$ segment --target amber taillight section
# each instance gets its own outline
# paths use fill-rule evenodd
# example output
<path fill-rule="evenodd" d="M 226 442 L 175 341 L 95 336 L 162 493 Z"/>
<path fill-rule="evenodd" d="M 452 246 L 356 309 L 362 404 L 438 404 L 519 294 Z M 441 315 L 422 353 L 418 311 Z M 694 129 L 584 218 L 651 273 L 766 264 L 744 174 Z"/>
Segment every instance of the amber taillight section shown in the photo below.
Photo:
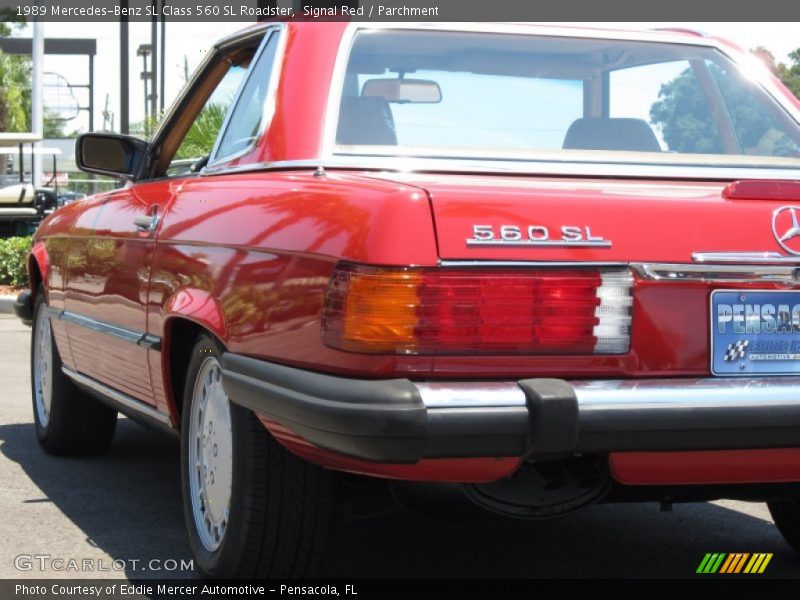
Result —
<path fill-rule="evenodd" d="M 357 352 L 432 354 L 560 354 L 625 353 L 629 348 L 632 296 L 632 279 L 629 270 L 567 269 L 389 268 L 339 265 L 331 278 L 323 316 L 323 339 L 329 346 Z"/>

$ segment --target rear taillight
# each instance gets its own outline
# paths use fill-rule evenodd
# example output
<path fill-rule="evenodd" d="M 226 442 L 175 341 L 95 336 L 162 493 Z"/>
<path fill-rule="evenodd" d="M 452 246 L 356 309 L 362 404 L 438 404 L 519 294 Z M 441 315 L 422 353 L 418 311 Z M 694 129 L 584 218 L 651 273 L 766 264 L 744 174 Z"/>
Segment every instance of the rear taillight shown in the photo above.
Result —
<path fill-rule="evenodd" d="M 571 269 L 383 268 L 340 264 L 331 278 L 322 322 L 324 343 L 334 347 L 357 352 L 432 354 L 618 354 L 629 350 L 633 282 L 630 270 Z"/>

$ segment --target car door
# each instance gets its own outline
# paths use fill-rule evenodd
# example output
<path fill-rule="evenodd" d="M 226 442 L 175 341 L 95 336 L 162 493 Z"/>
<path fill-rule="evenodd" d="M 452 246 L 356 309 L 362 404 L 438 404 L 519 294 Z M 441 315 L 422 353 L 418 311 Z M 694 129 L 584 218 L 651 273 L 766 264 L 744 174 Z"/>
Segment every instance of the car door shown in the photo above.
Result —
<path fill-rule="evenodd" d="M 276 74 L 275 64 L 282 39 L 278 28 L 268 30 L 257 46 L 243 49 L 244 57 L 240 57 L 241 65 L 247 64 L 247 69 L 237 72 L 235 62 L 220 85 L 206 102 L 192 126 L 207 130 L 208 117 L 220 108 L 220 100 L 232 86 L 225 80 L 238 81 L 237 91 L 227 103 L 226 117 L 213 128 L 214 136 L 205 136 L 203 144 L 198 144 L 196 135 L 189 131 L 165 170 L 177 188 L 175 198 L 164 215 L 164 229 L 156 251 L 155 268 L 151 279 L 148 322 L 152 331 L 162 331 L 165 299 L 174 296 L 177 290 L 207 290 L 212 279 L 216 286 L 224 286 L 242 258 L 237 253 L 212 242 L 214 235 L 223 230 L 220 225 L 233 210 L 253 201 L 251 188 L 238 184 L 223 174 L 238 160 L 248 161 L 248 154 L 256 151 L 256 142 L 264 131 L 270 113 L 266 109 L 268 92 L 274 91 Z M 186 160 L 205 165 L 201 173 L 179 173 Z M 163 379 L 154 374 L 154 384 Z"/>
<path fill-rule="evenodd" d="M 185 131 L 178 142 L 173 142 L 177 148 L 166 172 L 95 198 L 78 219 L 73 229 L 65 288 L 65 312 L 62 318 L 67 324 L 68 337 L 78 371 L 135 399 L 165 409 L 162 385 L 153 386 L 151 372 L 160 362 L 160 321 L 148 317 L 148 301 L 155 248 L 164 214 L 168 211 L 177 191 L 196 176 L 208 160 L 225 116 L 237 98 L 264 33 L 257 37 L 210 60 L 184 94 L 169 118 L 178 119 L 179 125 L 165 128 L 168 135 L 183 122 Z M 160 148 L 171 142 L 157 137 L 151 147 Z M 207 98 L 198 108 L 196 98 Z M 208 82 L 216 74 L 215 86 Z"/>
<path fill-rule="evenodd" d="M 169 203 L 172 194 L 170 182 L 152 182 L 116 190 L 95 199 L 76 221 L 70 241 L 69 256 L 66 272 L 64 314 L 72 356 L 77 370 L 138 400 L 153 404 L 154 400 L 149 378 L 148 351 L 153 348 L 153 340 L 146 335 L 147 322 L 146 302 L 155 241 L 161 214 Z"/>

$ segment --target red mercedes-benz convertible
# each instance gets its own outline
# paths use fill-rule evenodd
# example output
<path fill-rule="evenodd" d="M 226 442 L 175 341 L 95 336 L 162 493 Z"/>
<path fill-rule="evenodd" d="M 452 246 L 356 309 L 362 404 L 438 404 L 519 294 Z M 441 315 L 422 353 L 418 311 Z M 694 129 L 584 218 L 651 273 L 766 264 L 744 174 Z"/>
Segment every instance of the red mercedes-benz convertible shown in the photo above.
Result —
<path fill-rule="evenodd" d="M 504 24 L 364 24 L 290 22 L 255 26 L 218 42 L 150 141 L 106 133 L 86 133 L 76 144 L 81 169 L 127 180 L 123 188 L 77 201 L 55 212 L 40 226 L 29 258 L 31 292 L 18 299 L 17 314 L 32 321 L 32 389 L 37 437 L 46 451 L 56 454 L 103 451 L 112 440 L 117 412 L 181 436 L 185 518 L 197 566 L 208 577 L 304 576 L 319 562 L 341 498 L 355 499 L 371 485 L 391 487 L 397 499 L 420 504 L 429 490 L 511 517 L 556 517 L 603 501 L 767 500 L 779 530 L 800 549 L 800 104 L 758 60 L 726 42 L 687 31 L 636 32 Z"/>

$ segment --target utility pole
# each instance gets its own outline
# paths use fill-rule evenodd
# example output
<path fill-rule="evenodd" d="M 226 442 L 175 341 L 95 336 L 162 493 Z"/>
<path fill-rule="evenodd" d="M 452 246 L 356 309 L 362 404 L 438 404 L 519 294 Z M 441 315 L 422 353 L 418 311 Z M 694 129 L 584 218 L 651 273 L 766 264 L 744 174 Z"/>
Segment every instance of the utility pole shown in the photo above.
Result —
<path fill-rule="evenodd" d="M 32 53 L 32 125 L 31 130 L 40 140 L 43 135 L 43 121 L 44 117 L 43 102 L 43 87 L 44 29 L 42 21 L 34 21 L 33 26 Z M 42 184 L 42 169 L 41 156 L 38 151 L 42 143 L 38 141 L 33 144 L 32 169 L 32 183 L 35 189 L 39 189 Z"/>
<path fill-rule="evenodd" d="M 143 66 L 143 70 L 140 77 L 143 82 L 144 92 L 144 130 L 145 134 L 149 134 L 150 121 L 149 116 L 154 113 L 150 112 L 152 93 L 155 83 L 149 89 L 148 84 L 154 74 L 148 68 L 148 58 L 151 54 L 152 50 L 150 44 L 141 44 L 137 49 L 137 56 L 142 56 Z"/>
<path fill-rule="evenodd" d="M 129 39 L 128 20 L 127 16 L 120 17 L 120 132 L 123 134 L 129 134 Z M 120 0 L 120 6 L 124 14 L 126 13 L 128 6 L 127 0 Z"/>
<path fill-rule="evenodd" d="M 152 83 L 150 87 L 150 113 L 155 121 L 158 114 L 158 78 L 157 74 L 158 70 L 158 16 L 157 16 L 159 4 L 158 0 L 151 0 L 151 5 L 153 9 L 151 20 L 151 46 L 152 50 L 151 69 Z"/>
<path fill-rule="evenodd" d="M 164 114 L 165 102 L 165 80 L 166 48 L 166 34 L 165 30 L 166 24 L 166 18 L 163 12 L 164 4 L 164 0 L 162 0 L 161 13 L 160 47 L 160 67 L 159 71 L 160 77 L 160 85 L 159 108 L 162 115 Z"/>

